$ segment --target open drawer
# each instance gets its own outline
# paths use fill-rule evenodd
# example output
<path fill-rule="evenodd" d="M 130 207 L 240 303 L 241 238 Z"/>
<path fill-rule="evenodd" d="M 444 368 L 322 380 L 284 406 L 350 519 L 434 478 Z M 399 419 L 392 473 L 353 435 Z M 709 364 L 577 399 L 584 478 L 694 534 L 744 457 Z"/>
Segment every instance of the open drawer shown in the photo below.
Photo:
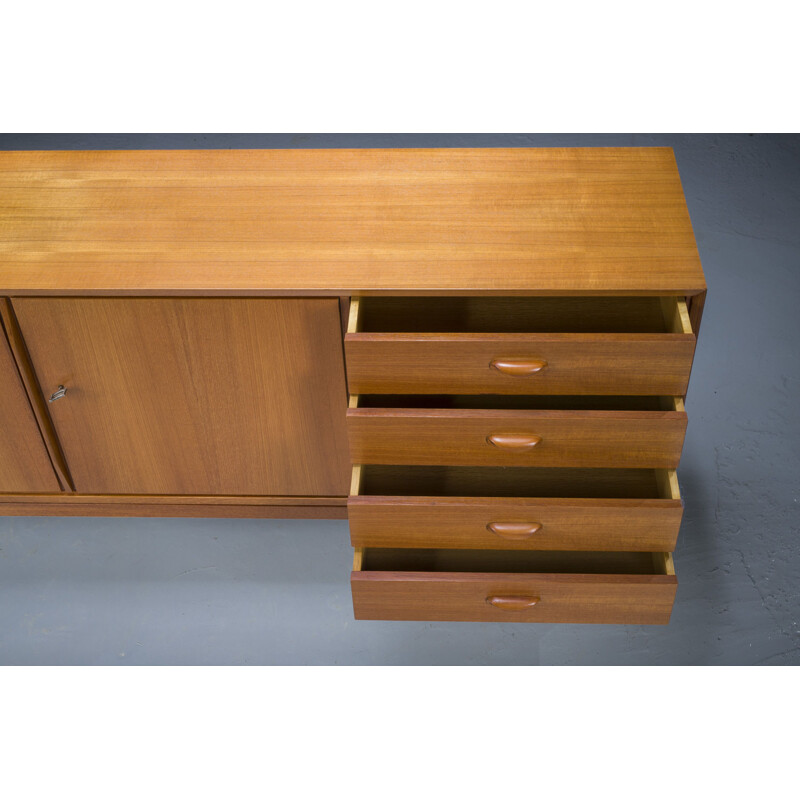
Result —
<path fill-rule="evenodd" d="M 677 586 L 672 557 L 667 553 L 591 553 L 371 549 L 356 549 L 351 582 L 355 619 L 508 622 L 665 624 L 669 621 Z"/>
<path fill-rule="evenodd" d="M 345 348 L 350 393 L 407 394 L 506 394 L 685 395 L 696 343 L 684 298 L 672 297 L 446 297 L 367 297 L 352 299 Z"/>
<path fill-rule="evenodd" d="M 353 468 L 348 514 L 353 547 L 537 550 L 674 551 L 684 509 L 674 470 L 604 469 L 357 466 Z"/>
<path fill-rule="evenodd" d="M 351 395 L 347 423 L 352 463 L 375 464 L 577 467 L 677 468 L 680 458 L 688 421 L 681 397 L 636 396 L 448 395 Z"/>

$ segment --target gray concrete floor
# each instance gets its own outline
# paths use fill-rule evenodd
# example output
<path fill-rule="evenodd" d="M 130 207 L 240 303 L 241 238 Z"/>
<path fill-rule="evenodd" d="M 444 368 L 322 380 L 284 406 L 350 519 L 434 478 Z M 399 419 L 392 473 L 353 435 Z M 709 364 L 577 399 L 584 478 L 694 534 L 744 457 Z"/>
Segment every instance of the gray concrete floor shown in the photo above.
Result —
<path fill-rule="evenodd" d="M 493 625 L 489 624 L 354 622 L 347 581 L 352 557 L 345 521 L 299 521 L 0 518 L 0 664 L 800 664 L 800 542 L 798 522 L 800 335 L 800 136 L 613 135 L 100 135 L 1 135 L 0 149 L 110 148 L 668 145 L 674 147 L 710 291 L 687 401 L 690 423 L 679 476 L 686 509 L 675 561 L 680 584 L 671 623 L 666 627 Z"/>

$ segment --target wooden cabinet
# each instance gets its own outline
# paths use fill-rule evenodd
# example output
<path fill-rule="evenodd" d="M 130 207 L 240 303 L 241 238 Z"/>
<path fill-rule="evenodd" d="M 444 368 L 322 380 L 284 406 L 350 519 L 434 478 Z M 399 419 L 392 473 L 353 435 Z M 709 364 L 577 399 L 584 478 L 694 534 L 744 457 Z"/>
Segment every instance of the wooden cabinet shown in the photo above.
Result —
<path fill-rule="evenodd" d="M 674 157 L 668 148 L 507 149 L 94 152 L 0 152 L 0 307 L 12 347 L 0 340 L 0 513 L 350 518 L 355 557 L 351 580 L 356 618 L 662 624 L 669 620 L 677 584 L 672 557 L 684 511 L 676 475 L 689 419 L 684 402 L 707 290 Z"/>
<path fill-rule="evenodd" d="M 60 491 L 60 487 L 51 463 L 2 326 L 0 326 L 0 492 L 41 493 Z"/>
<path fill-rule="evenodd" d="M 345 494 L 349 475 L 344 417 L 346 405 L 338 300 L 330 299 L 188 299 L 22 298 L 12 302 L 44 395 L 65 386 L 66 394 L 48 405 L 77 493 L 96 494 L 337 496 Z"/>

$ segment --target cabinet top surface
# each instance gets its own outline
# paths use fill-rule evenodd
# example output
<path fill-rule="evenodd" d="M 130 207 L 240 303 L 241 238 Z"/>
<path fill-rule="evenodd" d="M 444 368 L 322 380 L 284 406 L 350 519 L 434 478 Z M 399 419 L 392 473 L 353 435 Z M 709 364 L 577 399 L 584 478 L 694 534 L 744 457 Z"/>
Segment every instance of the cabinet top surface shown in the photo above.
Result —
<path fill-rule="evenodd" d="M 264 295 L 409 294 L 696 294 L 706 286 L 673 152 L 669 147 L 508 149 L 441 149 L 113 151 L 3 151 L 0 159 L 0 294 Z"/>

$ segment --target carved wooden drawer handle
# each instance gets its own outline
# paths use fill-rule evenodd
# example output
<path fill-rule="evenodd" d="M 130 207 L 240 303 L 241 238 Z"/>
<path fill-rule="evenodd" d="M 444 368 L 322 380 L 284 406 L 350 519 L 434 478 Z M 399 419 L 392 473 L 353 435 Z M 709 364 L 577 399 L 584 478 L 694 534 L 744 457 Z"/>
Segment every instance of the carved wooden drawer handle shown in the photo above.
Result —
<path fill-rule="evenodd" d="M 518 451 L 526 451 L 530 450 L 541 442 L 541 437 L 536 435 L 520 434 L 492 434 L 487 437 L 487 443 L 499 448 Z"/>
<path fill-rule="evenodd" d="M 518 377 L 523 377 L 535 374 L 541 371 L 547 366 L 547 362 L 543 360 L 517 360 L 495 359 L 490 363 L 490 367 L 506 375 Z"/>
<path fill-rule="evenodd" d="M 503 538 L 514 540 L 526 539 L 532 536 L 539 531 L 543 526 L 539 523 L 531 523 L 491 522 L 486 526 L 489 531 Z"/>
<path fill-rule="evenodd" d="M 533 607 L 541 598 L 529 596 L 510 596 L 493 596 L 487 597 L 486 602 L 500 609 L 512 611 L 521 611 Z"/>

